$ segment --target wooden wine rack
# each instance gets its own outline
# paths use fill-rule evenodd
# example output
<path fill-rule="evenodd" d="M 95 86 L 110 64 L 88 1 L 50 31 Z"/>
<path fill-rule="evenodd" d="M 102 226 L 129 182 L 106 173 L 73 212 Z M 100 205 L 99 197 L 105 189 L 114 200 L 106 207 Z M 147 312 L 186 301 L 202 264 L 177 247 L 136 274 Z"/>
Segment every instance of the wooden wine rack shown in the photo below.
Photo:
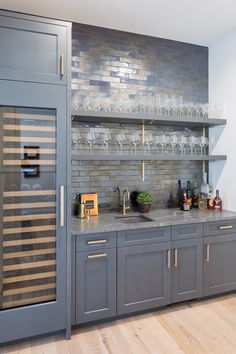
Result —
<path fill-rule="evenodd" d="M 43 302 L 56 300 L 56 198 L 56 185 L 47 186 L 47 178 L 51 176 L 55 179 L 56 153 L 56 123 L 55 114 L 41 113 L 45 110 L 23 110 L 6 108 L 2 115 L 3 120 L 2 129 L 3 176 L 2 196 L 3 200 L 2 211 L 2 220 L 3 224 L 2 237 L 0 246 L 3 250 L 0 261 L 1 266 L 0 273 L 0 287 L 2 291 L 0 303 L 0 310 Z M 28 178 L 24 176 L 23 168 L 29 166 L 37 166 L 39 173 L 37 177 Z M 44 166 L 55 166 L 52 170 L 47 171 L 44 177 L 44 170 L 40 170 Z M 13 180 L 17 190 L 11 190 L 8 185 Z M 26 190 L 21 189 L 22 181 L 30 187 Z M 34 189 L 32 184 L 40 182 L 40 189 Z M 15 170 L 4 170 L 4 167 L 13 168 Z"/>

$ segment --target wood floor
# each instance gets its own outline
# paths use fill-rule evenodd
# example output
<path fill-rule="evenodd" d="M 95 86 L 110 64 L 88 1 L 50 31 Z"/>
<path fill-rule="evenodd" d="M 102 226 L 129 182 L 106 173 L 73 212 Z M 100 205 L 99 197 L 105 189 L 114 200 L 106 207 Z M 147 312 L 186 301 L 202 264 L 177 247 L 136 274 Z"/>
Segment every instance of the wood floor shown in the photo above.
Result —
<path fill-rule="evenodd" d="M 155 354 L 163 353 L 168 354 L 176 353 L 197 354 L 211 353 L 216 354 L 236 354 L 236 295 L 229 295 L 199 302 L 189 302 L 169 307 L 163 310 L 106 323 L 80 329 L 73 330 L 72 339 L 69 341 L 64 340 L 63 334 L 30 341 L 23 342 L 18 344 L 0 347 L 0 354 L 19 354 L 64 354 L 68 353 L 73 354 Z"/>

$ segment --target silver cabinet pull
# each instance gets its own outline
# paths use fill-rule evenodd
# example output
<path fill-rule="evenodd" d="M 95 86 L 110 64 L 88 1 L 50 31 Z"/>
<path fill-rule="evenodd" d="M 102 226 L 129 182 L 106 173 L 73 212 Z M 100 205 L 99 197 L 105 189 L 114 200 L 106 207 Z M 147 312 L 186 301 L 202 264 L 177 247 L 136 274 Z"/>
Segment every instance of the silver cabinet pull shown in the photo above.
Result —
<path fill-rule="evenodd" d="M 210 246 L 208 243 L 206 246 L 206 262 L 210 262 Z"/>
<path fill-rule="evenodd" d="M 107 240 L 106 239 L 103 239 L 99 240 L 93 240 L 87 241 L 87 244 L 90 245 L 102 244 L 106 244 L 107 242 Z"/>
<path fill-rule="evenodd" d="M 174 252 L 174 267 L 177 268 L 178 266 L 178 249 L 175 249 Z"/>
<path fill-rule="evenodd" d="M 171 252 L 169 249 L 167 252 L 167 265 L 169 271 L 171 268 Z"/>
<path fill-rule="evenodd" d="M 99 253 L 101 254 L 89 255 L 88 254 L 87 259 L 93 259 L 107 257 L 107 253 Z"/>
<path fill-rule="evenodd" d="M 221 230 L 231 229 L 234 227 L 231 225 L 226 225 L 224 226 L 219 226 L 218 228 Z"/>
<path fill-rule="evenodd" d="M 60 226 L 63 227 L 64 227 L 64 208 L 65 198 L 64 191 L 64 187 L 62 184 L 60 187 Z"/>
<path fill-rule="evenodd" d="M 63 76 L 64 76 L 64 53 L 62 53 L 60 57 L 60 75 Z"/>

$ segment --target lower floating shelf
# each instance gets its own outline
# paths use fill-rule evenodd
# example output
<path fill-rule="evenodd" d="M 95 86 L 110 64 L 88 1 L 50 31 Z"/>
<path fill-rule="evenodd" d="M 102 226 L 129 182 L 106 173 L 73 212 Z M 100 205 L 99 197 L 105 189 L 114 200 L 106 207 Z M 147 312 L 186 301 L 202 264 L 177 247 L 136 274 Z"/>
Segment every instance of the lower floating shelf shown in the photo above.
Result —
<path fill-rule="evenodd" d="M 76 154 L 72 154 L 72 160 L 89 161 L 145 161 L 219 161 L 223 161 L 227 160 L 227 156 L 225 155 L 174 155 L 176 156 L 170 155 L 116 155 L 112 154 L 102 155 L 77 154 Z"/>

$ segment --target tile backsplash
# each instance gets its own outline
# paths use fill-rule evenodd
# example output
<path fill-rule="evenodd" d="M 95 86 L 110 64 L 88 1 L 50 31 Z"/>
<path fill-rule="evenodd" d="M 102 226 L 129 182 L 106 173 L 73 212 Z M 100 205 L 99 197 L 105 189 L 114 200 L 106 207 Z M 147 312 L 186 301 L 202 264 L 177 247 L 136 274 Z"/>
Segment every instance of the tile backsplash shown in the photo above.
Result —
<path fill-rule="evenodd" d="M 208 102 L 208 48 L 200 46 L 157 38 L 79 24 L 73 24 L 72 31 L 72 112 L 76 115 L 75 101 L 82 107 L 89 97 L 99 97 L 101 103 L 104 107 L 114 101 L 122 102 L 140 97 L 152 96 L 158 94 L 181 95 L 185 101 Z M 141 182 L 140 162 L 124 161 L 82 161 L 72 160 L 72 192 L 76 193 L 87 192 L 98 192 L 100 207 L 109 208 L 117 208 L 118 202 L 118 194 L 112 190 L 118 185 L 121 191 L 126 188 L 130 190 L 150 190 L 153 195 L 153 204 L 158 207 L 165 207 L 171 192 L 176 193 L 178 179 L 182 180 L 184 185 L 189 180 L 200 183 L 202 176 L 202 163 L 198 161 L 157 161 L 145 163 L 145 181 Z M 72 124 L 72 136 L 78 134 L 84 138 L 92 129 L 100 127 L 107 129 L 113 134 L 117 134 L 121 131 L 132 134 L 139 127 L 134 125 L 107 124 L 95 125 L 78 123 L 75 119 Z M 188 134 L 187 129 L 176 127 L 158 127 L 149 128 L 156 129 L 158 134 L 170 134 L 174 132 Z M 87 144 L 72 144 L 73 152 L 83 151 L 89 153 Z M 99 152 L 95 145 L 91 145 L 94 154 Z M 201 131 L 192 131 L 191 134 L 200 135 Z"/>

